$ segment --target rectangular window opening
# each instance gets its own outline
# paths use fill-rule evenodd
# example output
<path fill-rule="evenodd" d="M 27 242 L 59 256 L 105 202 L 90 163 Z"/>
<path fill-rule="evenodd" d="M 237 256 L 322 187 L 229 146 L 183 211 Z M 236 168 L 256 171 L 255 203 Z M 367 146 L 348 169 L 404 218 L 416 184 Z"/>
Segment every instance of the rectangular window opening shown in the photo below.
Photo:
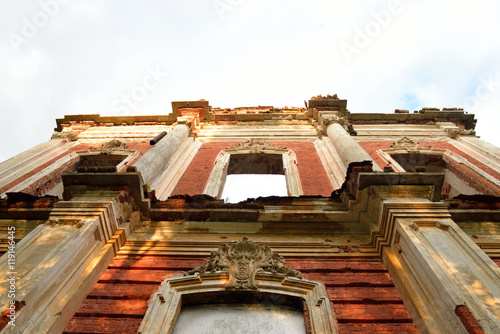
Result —
<path fill-rule="evenodd" d="M 208 334 L 226 334 L 249 333 L 262 334 L 266 333 L 287 334 L 306 334 L 305 318 L 302 311 L 285 305 L 277 305 L 269 303 L 267 304 L 207 304 L 183 306 L 173 331 L 174 334 L 189 334 L 193 333 Z"/>
<path fill-rule="evenodd" d="M 441 154 L 424 154 L 417 152 L 413 152 L 409 153 L 405 153 L 391 154 L 391 157 L 407 172 L 415 172 L 419 169 L 432 173 L 445 173 L 444 185 L 442 191 L 443 198 L 452 198 L 461 194 L 470 195 L 481 194 L 480 190 L 475 189 L 472 184 L 467 183 L 463 175 L 456 174 L 450 169 L 448 164 Z"/>
<path fill-rule="evenodd" d="M 237 203 L 245 200 L 249 198 L 254 198 L 270 196 L 288 196 L 287 184 L 285 175 L 277 174 L 231 174 L 226 177 L 225 185 L 221 197 L 227 203 Z"/>

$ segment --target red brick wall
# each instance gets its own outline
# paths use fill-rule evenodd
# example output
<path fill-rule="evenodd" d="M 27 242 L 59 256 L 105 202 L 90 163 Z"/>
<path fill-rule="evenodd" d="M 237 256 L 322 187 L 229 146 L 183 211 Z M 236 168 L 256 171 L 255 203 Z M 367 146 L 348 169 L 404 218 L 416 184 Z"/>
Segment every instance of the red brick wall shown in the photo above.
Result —
<path fill-rule="evenodd" d="M 304 195 L 315 195 L 330 196 L 333 190 L 325 170 L 318 155 L 314 144 L 309 142 L 271 142 L 272 145 L 280 147 L 285 147 L 293 151 L 296 155 L 298 165 L 298 169 L 302 185 Z"/>
<path fill-rule="evenodd" d="M 447 168 L 460 178 L 477 190 L 485 194 L 500 196 L 500 188 L 490 181 L 489 181 L 482 176 L 465 165 L 447 161 Z M 498 180 L 500 180 L 500 172 L 491 168 L 447 142 L 420 142 L 419 145 L 424 147 L 429 146 L 440 149 L 446 149 L 459 155 L 464 158 L 472 164 Z"/>
<path fill-rule="evenodd" d="M 69 161 L 64 164 L 59 168 L 46 175 L 32 183 L 26 188 L 20 191 L 34 196 L 41 196 L 48 191 L 53 188 L 62 181 L 62 174 L 76 171 L 77 165 L 79 161 L 79 157 L 74 157 Z"/>
<path fill-rule="evenodd" d="M 305 279 L 323 282 L 325 286 L 332 305 L 333 310 L 338 320 L 339 334 L 350 333 L 418 333 L 406 308 L 382 260 L 378 259 L 352 259 L 324 260 L 312 259 L 308 260 L 300 259 L 287 259 L 287 265 L 302 272 Z"/>
<path fill-rule="evenodd" d="M 152 147 L 149 142 L 129 142 L 131 143 L 126 143 L 126 144 L 130 150 L 138 151 L 139 152 L 143 154 L 145 153 Z"/>
<path fill-rule="evenodd" d="M 328 294 L 339 323 L 339 333 L 418 333 L 381 259 L 345 259 L 331 260 L 301 259 L 287 259 L 287 265 L 302 272 L 306 279 L 323 282 L 326 286 Z M 114 333 L 119 334 L 136 333 L 147 309 L 147 301 L 158 288 L 165 277 L 179 276 L 184 272 L 205 262 L 198 258 L 155 256 L 119 256 L 115 258 L 87 298 L 81 305 L 65 330 L 65 334 L 88 333 Z"/>
<path fill-rule="evenodd" d="M 370 155 L 370 156 L 376 164 L 383 169 L 387 164 L 386 163 L 377 152 L 380 149 L 387 149 L 394 142 L 390 141 L 362 141 L 357 143 Z"/>
<path fill-rule="evenodd" d="M 273 146 L 286 147 L 291 150 L 296 154 L 299 173 L 303 189 L 304 195 L 315 195 L 330 196 L 333 189 L 313 144 L 308 142 L 270 142 Z M 236 145 L 236 142 L 212 142 L 203 144 L 190 164 L 171 195 L 192 195 L 201 194 L 214 166 L 214 163 L 220 151 Z"/>
<path fill-rule="evenodd" d="M 211 142 L 202 144 L 202 145 L 186 170 L 181 179 L 172 193 L 172 195 L 193 195 L 202 194 L 205 184 L 209 177 L 219 152 L 224 149 L 234 146 L 238 143 L 236 142 Z"/>
<path fill-rule="evenodd" d="M 184 272 L 204 263 L 203 259 L 194 259 L 178 257 L 174 258 L 162 256 L 133 256 L 129 257 L 117 256 L 109 266 L 91 292 L 80 306 L 76 313 L 65 329 L 63 333 L 70 334 L 92 333 L 97 334 L 105 333 L 128 334 L 136 333 L 147 309 L 147 303 L 151 295 L 158 289 L 160 284 L 165 278 L 179 276 Z"/>
<path fill-rule="evenodd" d="M 482 194 L 496 196 L 500 196 L 500 187 L 483 176 L 471 168 L 446 157 L 443 159 L 446 163 L 446 168 L 453 173 L 459 178 L 466 182 L 468 185 L 482 193 Z"/>
<path fill-rule="evenodd" d="M 455 312 L 460 319 L 462 323 L 466 329 L 468 333 L 473 334 L 483 334 L 485 333 L 481 326 L 474 316 L 470 311 L 468 307 L 464 305 L 460 305 L 456 307 Z"/>

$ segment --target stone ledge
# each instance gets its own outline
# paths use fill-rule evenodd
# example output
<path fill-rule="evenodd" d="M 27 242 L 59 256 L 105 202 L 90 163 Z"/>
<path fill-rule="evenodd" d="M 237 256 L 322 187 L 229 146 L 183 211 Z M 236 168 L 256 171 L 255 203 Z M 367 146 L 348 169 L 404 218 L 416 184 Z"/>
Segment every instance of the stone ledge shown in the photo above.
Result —
<path fill-rule="evenodd" d="M 435 187 L 433 193 L 431 201 L 436 202 L 441 201 L 441 191 L 444 181 L 444 173 L 372 173 L 360 172 L 358 175 L 358 189 L 361 190 L 373 185 L 430 185 Z"/>
<path fill-rule="evenodd" d="M 124 173 L 69 173 L 61 175 L 64 187 L 64 191 L 63 196 L 66 201 L 70 200 L 72 196 L 72 188 L 76 186 L 84 186 L 96 188 L 101 188 L 121 186 L 127 186 L 130 195 L 133 199 L 133 204 L 138 207 L 143 215 L 149 216 L 150 206 L 150 200 L 144 197 L 144 190 L 142 179 L 140 172 L 128 172 Z"/>

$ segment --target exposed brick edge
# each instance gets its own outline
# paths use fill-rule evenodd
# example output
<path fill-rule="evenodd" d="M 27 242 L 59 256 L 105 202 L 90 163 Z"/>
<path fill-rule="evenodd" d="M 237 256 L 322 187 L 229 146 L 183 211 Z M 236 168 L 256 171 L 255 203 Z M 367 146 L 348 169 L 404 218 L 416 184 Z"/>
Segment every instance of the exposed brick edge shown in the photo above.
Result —
<path fill-rule="evenodd" d="M 14 300 L 14 303 L 10 302 L 9 303 L 9 307 L 4 311 L 2 313 L 0 317 L 0 331 L 4 329 L 10 321 L 14 319 L 15 318 L 15 314 L 26 304 L 24 301 L 20 301 Z M 13 318 L 10 318 L 9 315 L 13 316 Z"/>
<path fill-rule="evenodd" d="M 310 314 L 309 309 L 305 301 L 303 301 L 302 304 L 303 309 L 304 317 L 306 328 L 306 333 L 311 334 L 312 332 Z"/>
<path fill-rule="evenodd" d="M 468 307 L 464 305 L 458 305 L 455 310 L 456 315 L 459 317 L 462 323 L 466 329 L 468 333 L 475 334 L 482 334 L 486 333 L 484 331 L 474 316 L 470 311 Z"/>

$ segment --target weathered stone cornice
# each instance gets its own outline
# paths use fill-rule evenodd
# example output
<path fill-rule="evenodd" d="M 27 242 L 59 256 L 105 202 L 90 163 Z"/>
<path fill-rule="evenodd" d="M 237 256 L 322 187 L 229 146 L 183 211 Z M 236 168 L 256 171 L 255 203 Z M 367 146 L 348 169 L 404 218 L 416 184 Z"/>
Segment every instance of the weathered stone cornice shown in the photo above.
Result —
<path fill-rule="evenodd" d="M 399 124 L 403 123 L 418 124 L 426 124 L 429 122 L 452 122 L 456 124 L 459 123 L 465 126 L 465 130 L 474 129 L 476 120 L 474 118 L 474 114 L 467 114 L 462 110 L 449 110 L 443 109 L 442 111 L 433 109 L 424 109 L 417 113 L 390 113 L 386 114 L 378 113 L 349 113 L 348 116 L 349 121 L 355 126 L 357 124 Z"/>

